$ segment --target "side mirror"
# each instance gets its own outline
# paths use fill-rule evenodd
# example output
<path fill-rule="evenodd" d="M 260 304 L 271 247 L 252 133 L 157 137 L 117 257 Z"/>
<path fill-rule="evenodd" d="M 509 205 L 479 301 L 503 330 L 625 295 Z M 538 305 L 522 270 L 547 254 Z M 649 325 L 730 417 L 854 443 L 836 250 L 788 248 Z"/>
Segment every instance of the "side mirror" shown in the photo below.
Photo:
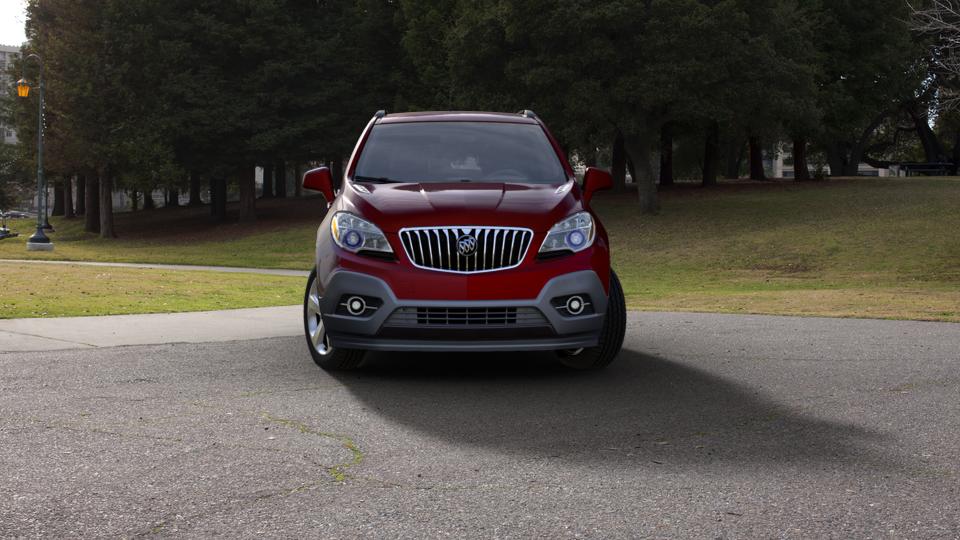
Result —
<path fill-rule="evenodd" d="M 608 171 L 592 167 L 586 169 L 583 181 L 583 200 L 585 205 L 589 204 L 595 192 L 610 189 L 614 186 L 612 176 Z"/>
<path fill-rule="evenodd" d="M 303 177 L 302 184 L 303 188 L 321 192 L 329 205 L 334 201 L 335 196 L 333 188 L 333 180 L 329 167 L 320 167 L 305 172 Z"/>

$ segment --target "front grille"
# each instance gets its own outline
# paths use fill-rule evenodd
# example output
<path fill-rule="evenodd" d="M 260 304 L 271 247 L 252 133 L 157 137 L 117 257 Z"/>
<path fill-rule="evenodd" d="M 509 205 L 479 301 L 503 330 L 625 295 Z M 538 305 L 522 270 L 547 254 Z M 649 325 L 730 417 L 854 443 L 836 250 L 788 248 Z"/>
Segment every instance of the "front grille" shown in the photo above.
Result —
<path fill-rule="evenodd" d="M 460 273 L 475 273 L 506 269 L 518 266 L 523 260 L 532 241 L 533 233 L 531 229 L 503 227 L 462 227 L 410 228 L 400 230 L 400 238 L 408 257 L 415 266 L 421 268 Z M 459 245 L 463 242 L 469 245 L 471 237 L 475 246 L 473 250 L 462 250 Z"/>
<path fill-rule="evenodd" d="M 387 320 L 383 326 L 398 328 L 419 328 L 428 327 L 465 328 L 470 327 L 499 328 L 536 327 L 548 326 L 548 322 L 538 309 L 531 307 L 402 307 L 395 310 Z"/>

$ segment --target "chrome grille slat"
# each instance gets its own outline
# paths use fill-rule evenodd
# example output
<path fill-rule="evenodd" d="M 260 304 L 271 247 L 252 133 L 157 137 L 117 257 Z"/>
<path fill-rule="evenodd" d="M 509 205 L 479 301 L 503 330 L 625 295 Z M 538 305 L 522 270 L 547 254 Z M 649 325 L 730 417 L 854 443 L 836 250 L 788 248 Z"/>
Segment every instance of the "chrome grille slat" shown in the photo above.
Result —
<path fill-rule="evenodd" d="M 472 257 L 473 261 L 473 270 L 476 271 L 482 270 L 478 265 L 479 254 L 481 250 L 479 249 L 480 242 L 480 236 L 483 231 L 477 232 L 477 230 L 474 230 L 473 233 L 476 238 L 478 245 L 478 249 L 474 251 Z"/>
<path fill-rule="evenodd" d="M 433 255 L 433 251 L 434 243 L 431 237 L 431 231 L 425 231 L 425 234 L 428 238 L 428 251 L 429 255 L 430 265 L 432 267 L 434 266 Z"/>
<path fill-rule="evenodd" d="M 476 265 L 475 269 L 481 271 L 486 269 L 485 262 L 486 252 L 485 243 L 488 232 L 484 229 L 477 233 L 478 248 L 474 256 Z"/>
<path fill-rule="evenodd" d="M 514 268 L 522 263 L 532 244 L 533 233 L 530 229 L 513 227 L 481 226 L 454 226 L 450 227 L 418 227 L 401 229 L 399 234 L 401 243 L 411 263 L 420 268 L 457 273 L 479 273 Z M 458 241 L 463 235 L 472 235 L 476 241 L 476 248 L 474 252 L 466 256 L 459 254 Z"/>
<path fill-rule="evenodd" d="M 439 239 L 439 233 L 442 232 L 445 238 L 441 242 L 441 253 L 446 252 L 447 263 L 443 265 L 444 270 L 449 268 L 449 238 L 447 233 L 445 229 L 441 229 L 438 233 L 438 241 Z M 441 263 L 443 263 L 443 255 L 441 255 Z"/>
<path fill-rule="evenodd" d="M 502 236 L 500 254 L 500 265 L 503 266 L 503 258 L 505 253 L 506 239 L 508 235 L 508 231 L 501 231 L 503 232 Z"/>
<path fill-rule="evenodd" d="M 437 249 L 437 264 L 442 268 L 444 265 L 444 242 L 441 236 L 441 231 L 432 231 L 432 236 L 435 237 L 435 242 Z"/>

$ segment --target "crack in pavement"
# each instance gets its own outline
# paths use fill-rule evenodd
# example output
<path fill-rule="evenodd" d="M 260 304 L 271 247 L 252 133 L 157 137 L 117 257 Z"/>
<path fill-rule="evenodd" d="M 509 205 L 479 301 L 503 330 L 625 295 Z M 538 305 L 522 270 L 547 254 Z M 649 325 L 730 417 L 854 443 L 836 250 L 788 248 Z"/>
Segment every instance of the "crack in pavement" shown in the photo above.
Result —
<path fill-rule="evenodd" d="M 92 348 L 99 348 L 99 346 L 92 344 L 79 341 L 68 340 L 62 339 L 19 331 L 15 331 L 7 329 L 0 329 L 0 332 L 37 338 L 41 339 L 66 343 L 73 345 L 81 345 Z M 6 353 L 31 352 L 33 351 L 0 351 L 0 353 Z M 44 351 L 36 351 L 40 353 Z"/>
<path fill-rule="evenodd" d="M 297 429 L 300 433 L 309 434 L 338 441 L 346 449 L 351 452 L 353 456 L 351 460 L 337 464 L 328 468 L 328 473 L 332 476 L 334 480 L 341 483 L 345 481 L 348 477 L 345 471 L 350 468 L 359 464 L 363 461 L 364 455 L 358 446 L 351 438 L 344 436 L 315 430 L 303 423 L 293 420 L 275 417 L 267 413 L 263 413 L 262 417 L 267 420 L 287 427 Z"/>

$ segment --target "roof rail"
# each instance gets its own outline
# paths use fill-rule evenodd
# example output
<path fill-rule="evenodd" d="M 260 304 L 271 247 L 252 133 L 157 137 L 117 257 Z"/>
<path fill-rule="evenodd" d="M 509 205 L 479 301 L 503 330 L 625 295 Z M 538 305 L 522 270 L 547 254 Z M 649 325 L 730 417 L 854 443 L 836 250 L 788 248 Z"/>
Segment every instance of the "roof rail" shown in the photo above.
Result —
<path fill-rule="evenodd" d="M 384 110 L 378 110 L 374 115 L 374 117 L 379 119 L 384 117 L 386 113 L 386 111 Z"/>
<path fill-rule="evenodd" d="M 518 115 L 519 114 L 527 118 L 537 119 L 537 115 L 531 110 L 525 110 L 518 111 Z"/>

